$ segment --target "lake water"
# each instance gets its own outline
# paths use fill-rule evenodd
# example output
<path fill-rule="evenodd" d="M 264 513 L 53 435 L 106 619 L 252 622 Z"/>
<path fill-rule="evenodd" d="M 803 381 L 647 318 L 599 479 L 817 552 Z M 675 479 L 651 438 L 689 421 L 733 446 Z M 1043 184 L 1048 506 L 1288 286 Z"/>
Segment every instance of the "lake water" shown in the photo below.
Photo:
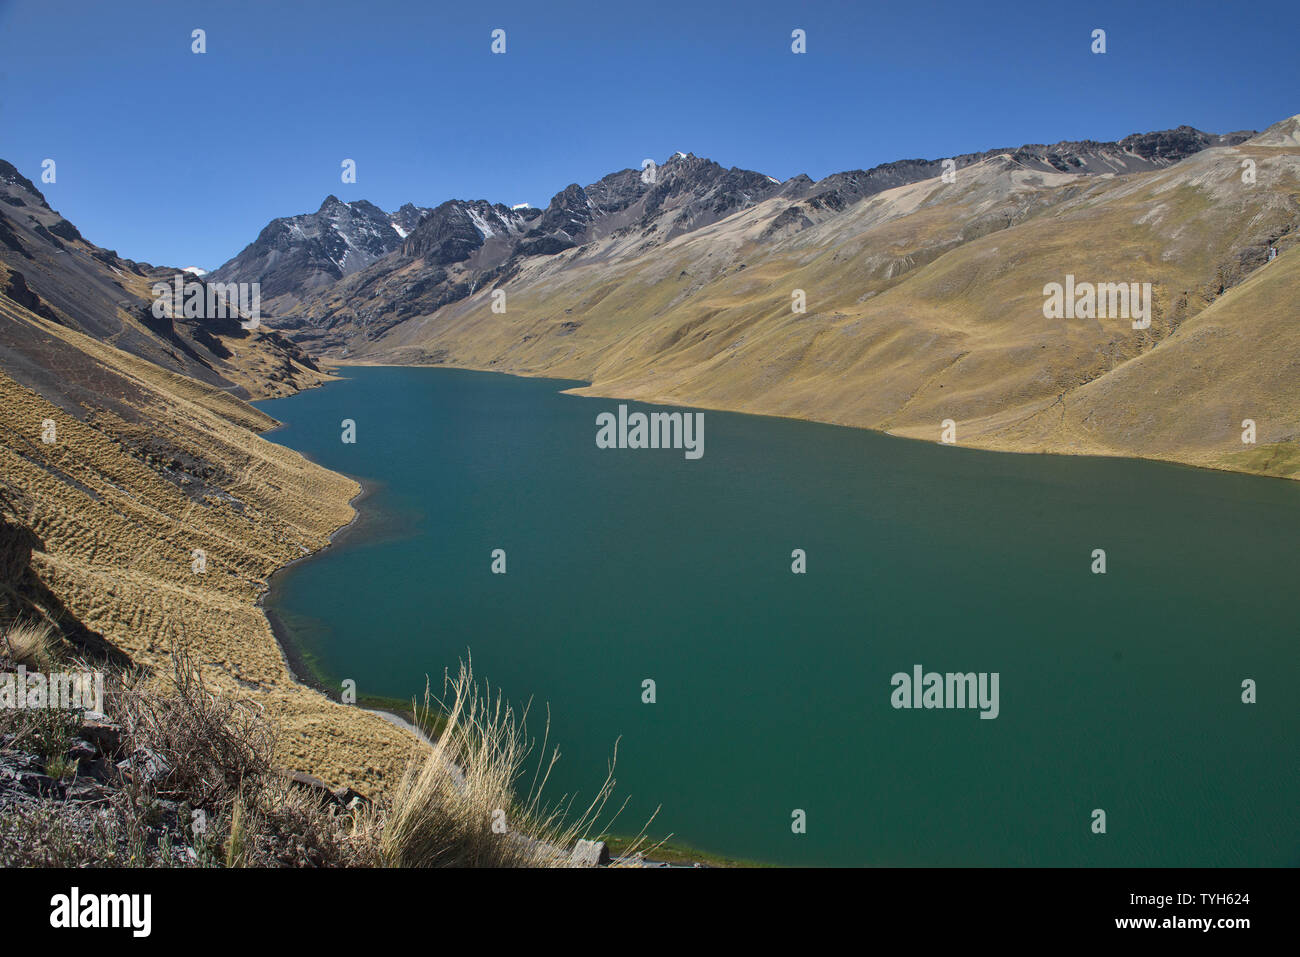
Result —
<path fill-rule="evenodd" d="M 620 402 L 559 394 L 578 383 L 429 368 L 348 368 L 344 382 L 257 405 L 287 424 L 268 437 L 374 486 L 359 523 L 340 543 L 278 576 L 268 602 L 327 681 L 355 678 L 360 693 L 408 698 L 471 650 L 476 672 L 515 700 L 550 705 L 552 740 L 563 754 L 547 793 L 594 793 L 618 738 L 618 795 L 632 798 L 615 831 L 632 832 L 661 804 L 653 832 L 711 851 L 787 865 L 1300 865 L 1300 727 L 1297 592 L 1300 484 L 1148 462 L 988 453 L 791 420 L 706 411 L 704 457 L 691 461 L 678 449 L 597 449 L 596 418 Z M 978 709 L 893 708 L 891 677 L 923 671 L 999 674 L 998 717 L 982 720 Z M 341 419 L 356 420 L 356 444 L 341 442 Z M 1258 682 L 1258 703 L 1242 703 L 1243 680 Z M 491 573 L 494 548 L 506 550 L 506 575 Z M 806 551 L 806 574 L 791 573 L 793 549 Z M 1105 834 L 1092 833 L 1094 808 L 1106 811 Z M 1106 574 L 1093 574 L 1095 548 L 1106 550 Z M 806 834 L 791 830 L 794 811 L 806 812 Z M 644 680 L 655 681 L 656 702 L 642 703 Z"/>

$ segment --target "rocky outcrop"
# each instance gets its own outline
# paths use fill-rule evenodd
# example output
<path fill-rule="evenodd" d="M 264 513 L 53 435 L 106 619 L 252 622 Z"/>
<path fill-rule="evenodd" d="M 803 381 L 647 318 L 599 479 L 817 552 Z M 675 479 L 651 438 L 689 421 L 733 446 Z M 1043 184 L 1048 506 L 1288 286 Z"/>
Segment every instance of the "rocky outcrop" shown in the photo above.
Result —
<path fill-rule="evenodd" d="M 299 348 L 267 328 L 251 332 L 232 319 L 173 317 L 170 296 L 162 304 L 163 316 L 155 316 L 155 283 L 170 285 L 181 271 L 133 261 L 88 241 L 74 225 L 51 209 L 35 186 L 9 163 L 0 160 L 0 299 L 52 323 L 85 334 L 159 366 L 244 397 L 280 394 L 322 381 L 317 369 Z M 0 364 L 21 382 L 43 391 L 64 391 L 77 384 L 63 382 L 38 354 L 50 350 L 48 337 L 11 327 L 0 332 Z M 196 277 L 186 274 L 185 280 L 202 283 Z"/>
<path fill-rule="evenodd" d="M 273 313 L 293 305 L 304 296 L 356 272 L 401 247 L 404 238 L 429 211 L 409 204 L 392 216 L 365 199 L 346 203 L 330 194 L 316 212 L 275 219 L 265 227 L 254 242 L 206 278 L 216 282 L 259 282 L 265 308 Z"/>
<path fill-rule="evenodd" d="M 529 220 L 538 214 L 536 210 L 514 211 L 500 204 L 491 204 L 484 200 L 472 201 L 453 200 L 444 203 L 429 212 L 401 245 L 401 256 L 411 259 L 421 259 L 431 267 L 445 266 L 464 261 L 494 239 L 508 244 L 517 241 L 528 228 Z"/>

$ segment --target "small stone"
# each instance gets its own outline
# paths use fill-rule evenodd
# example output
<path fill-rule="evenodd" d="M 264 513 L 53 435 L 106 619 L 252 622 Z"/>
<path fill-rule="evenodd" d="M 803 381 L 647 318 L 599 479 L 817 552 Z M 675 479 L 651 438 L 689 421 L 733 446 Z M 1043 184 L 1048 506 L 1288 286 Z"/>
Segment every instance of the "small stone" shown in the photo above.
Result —
<path fill-rule="evenodd" d="M 80 737 L 96 746 L 103 755 L 114 756 L 121 749 L 121 727 L 105 719 L 96 718 L 91 719 L 88 712 L 79 733 Z"/>
<path fill-rule="evenodd" d="M 118 763 L 117 768 L 125 775 L 138 776 L 137 779 L 145 783 L 155 783 L 164 779 L 170 774 L 171 768 L 161 757 L 148 749 L 140 748 L 132 756 Z"/>
<path fill-rule="evenodd" d="M 75 741 L 69 749 L 67 753 L 67 758 L 71 761 L 75 761 L 82 765 L 87 765 L 98 757 L 98 752 L 96 748 L 87 742 L 81 741 Z"/>
<path fill-rule="evenodd" d="M 56 780 L 47 774 L 24 772 L 18 776 L 18 782 L 23 789 L 32 794 L 47 794 L 53 792 L 56 786 Z"/>
<path fill-rule="evenodd" d="M 580 839 L 576 844 L 570 861 L 576 866 L 587 867 L 605 866 L 609 864 L 611 859 L 610 853 L 605 842 Z"/>
<path fill-rule="evenodd" d="M 332 792 L 334 799 L 342 806 L 351 809 L 354 803 L 362 805 L 368 804 L 369 800 L 363 795 L 349 787 L 340 787 Z"/>
<path fill-rule="evenodd" d="M 303 772 L 292 772 L 288 777 L 289 783 L 314 795 L 322 807 L 327 807 L 332 804 L 338 803 L 338 798 L 325 781 Z"/>
<path fill-rule="evenodd" d="M 67 786 L 66 793 L 67 799 L 71 801 L 91 801 L 103 798 L 109 794 L 108 790 L 93 780 L 86 778 L 78 778 Z"/>

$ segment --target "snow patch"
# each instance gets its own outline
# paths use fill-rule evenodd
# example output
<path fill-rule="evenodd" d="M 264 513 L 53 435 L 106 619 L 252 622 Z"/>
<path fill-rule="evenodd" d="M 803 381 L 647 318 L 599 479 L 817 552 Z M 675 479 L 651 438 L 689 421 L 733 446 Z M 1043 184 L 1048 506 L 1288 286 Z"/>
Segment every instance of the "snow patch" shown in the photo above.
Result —
<path fill-rule="evenodd" d="M 476 229 L 477 229 L 485 240 L 495 235 L 493 230 L 478 212 L 471 207 L 467 207 L 466 211 Z"/>

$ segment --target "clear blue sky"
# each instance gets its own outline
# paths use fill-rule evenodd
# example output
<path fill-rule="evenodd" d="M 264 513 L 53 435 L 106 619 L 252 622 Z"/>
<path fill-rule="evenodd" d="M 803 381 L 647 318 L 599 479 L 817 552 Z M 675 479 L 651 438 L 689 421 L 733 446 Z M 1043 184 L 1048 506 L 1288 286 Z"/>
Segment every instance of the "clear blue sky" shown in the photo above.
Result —
<path fill-rule="evenodd" d="M 259 0 L 255 2 L 0 0 L 0 154 L 37 182 L 44 157 L 57 160 L 57 184 L 41 186 L 50 202 L 95 242 L 154 264 L 213 268 L 235 254 L 273 217 L 315 210 L 327 194 L 373 201 L 386 209 L 466 197 L 544 206 L 559 189 L 683 150 L 785 179 L 802 171 L 814 176 L 910 157 L 934 158 L 995 147 L 1083 138 L 1106 139 L 1187 123 L 1213 132 L 1262 127 L 1300 111 L 1300 5 L 1291 0 L 1263 5 L 1214 2 L 958 3 L 675 0 L 642 3 L 536 0 L 520 3 Z M 507 30 L 507 54 L 489 53 L 491 30 Z M 1090 53 L 1091 30 L 1107 29 L 1107 54 Z M 791 30 L 807 30 L 808 53 L 790 53 Z M 344 157 L 358 163 L 357 185 L 339 182 Z M 207 53 L 191 54 L 191 30 L 207 30 Z"/>

